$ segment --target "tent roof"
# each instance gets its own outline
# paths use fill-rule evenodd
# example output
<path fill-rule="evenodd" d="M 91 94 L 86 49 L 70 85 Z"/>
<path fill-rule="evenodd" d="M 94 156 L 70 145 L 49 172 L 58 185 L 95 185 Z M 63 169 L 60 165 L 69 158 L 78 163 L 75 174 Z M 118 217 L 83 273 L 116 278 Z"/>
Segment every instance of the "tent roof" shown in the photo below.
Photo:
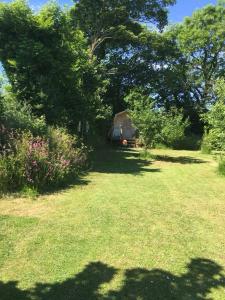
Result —
<path fill-rule="evenodd" d="M 125 114 L 128 114 L 128 111 L 126 110 L 121 112 L 120 112 L 116 114 L 115 113 L 115 117 Z"/>

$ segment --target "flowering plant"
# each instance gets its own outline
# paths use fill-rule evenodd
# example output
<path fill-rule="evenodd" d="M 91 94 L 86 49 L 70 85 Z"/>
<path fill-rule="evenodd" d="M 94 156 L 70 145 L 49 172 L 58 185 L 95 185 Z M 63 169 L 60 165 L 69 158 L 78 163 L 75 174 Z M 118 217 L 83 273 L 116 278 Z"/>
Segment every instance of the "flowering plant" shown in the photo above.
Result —
<path fill-rule="evenodd" d="M 87 149 L 81 144 L 79 145 L 77 138 L 72 136 L 62 129 L 58 129 L 50 128 L 47 135 L 42 137 L 36 136 L 29 132 L 18 133 L 10 132 L 11 139 L 8 138 L 7 143 L 1 143 L 0 154 L 0 190 L 5 191 L 21 188 L 25 186 L 30 186 L 35 188 L 38 190 L 46 188 L 49 185 L 57 185 L 66 180 L 70 176 L 76 176 L 86 163 L 87 157 Z"/>

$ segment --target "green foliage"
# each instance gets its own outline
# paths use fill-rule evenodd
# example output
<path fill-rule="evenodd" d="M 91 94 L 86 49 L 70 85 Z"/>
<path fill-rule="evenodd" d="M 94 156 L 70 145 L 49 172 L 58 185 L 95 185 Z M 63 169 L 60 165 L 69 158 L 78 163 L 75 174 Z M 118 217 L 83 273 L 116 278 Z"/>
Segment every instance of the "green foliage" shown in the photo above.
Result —
<path fill-rule="evenodd" d="M 36 188 L 28 186 L 24 186 L 21 191 L 22 198 L 23 197 L 33 199 L 37 198 L 39 194 L 38 190 Z"/>
<path fill-rule="evenodd" d="M 1 123 L 7 128 L 10 128 L 24 130 L 28 130 L 37 135 L 39 134 L 43 134 L 46 132 L 47 128 L 44 117 L 37 117 L 32 113 L 32 109 L 30 105 L 25 102 L 18 102 L 17 98 L 13 92 L 12 92 L 10 87 L 8 87 L 8 90 L 4 92 L 4 93 L 0 99 L 0 105 L 1 109 L 0 114 Z"/>
<path fill-rule="evenodd" d="M 157 107 L 168 112 L 174 107 L 183 110 L 183 115 L 191 121 L 190 131 L 199 134 L 203 133 L 203 124 L 200 117 L 216 99 L 212 87 L 217 77 L 224 77 L 224 49 L 225 8 L 222 0 L 216 5 L 209 5 L 197 11 L 190 17 L 185 19 L 183 23 L 168 27 L 163 33 L 142 25 L 152 23 L 162 29 L 167 21 L 167 7 L 175 2 L 174 0 L 137 0 L 133 1 L 121 0 L 94 1 L 88 0 L 76 0 L 74 6 L 69 10 L 64 10 L 51 1 L 35 14 L 24 1 L 18 0 L 11 3 L 0 3 L 0 57 L 12 87 L 15 97 L 22 103 L 28 103 L 31 107 L 33 113 L 39 117 L 44 116 L 48 124 L 66 127 L 75 132 L 79 121 L 93 123 L 99 119 L 105 119 L 111 112 L 111 107 L 114 113 L 126 109 L 128 104 L 123 99 L 134 87 L 144 89 L 155 101 Z"/>
<path fill-rule="evenodd" d="M 144 150 L 140 152 L 140 158 L 144 160 L 154 161 L 155 159 L 155 155 L 150 152 L 149 150 L 145 149 Z"/>
<path fill-rule="evenodd" d="M 219 162 L 218 169 L 219 174 L 222 174 L 220 175 L 225 176 L 225 158 L 223 158 L 225 157 L 221 158 Z"/>
<path fill-rule="evenodd" d="M 211 146 L 209 142 L 208 142 L 204 136 L 203 135 L 203 140 L 201 144 L 201 152 L 204 154 L 211 154 L 212 152 Z"/>
<path fill-rule="evenodd" d="M 85 121 L 93 122 L 103 109 L 101 97 L 105 90 L 106 81 L 102 77 L 101 65 L 98 65 L 95 60 L 90 60 L 90 52 L 82 31 L 71 28 L 71 20 L 67 11 L 63 11 L 59 6 L 52 2 L 48 3 L 36 14 L 31 11 L 26 2 L 18 0 L 11 3 L 1 3 L 0 8 L 0 57 L 7 75 L 12 86 L 13 91 L 19 101 L 29 103 L 33 113 L 38 116 L 45 116 L 47 123 L 69 128 L 71 131 L 75 130 L 79 121 L 85 119 Z"/>
<path fill-rule="evenodd" d="M 217 95 L 218 100 L 217 101 L 212 107 L 208 113 L 203 116 L 203 118 L 207 124 L 205 129 L 206 131 L 203 141 L 203 149 L 208 148 L 210 152 L 210 150 L 215 150 L 224 151 L 225 149 L 225 80 L 223 79 L 219 79 L 221 80 L 218 80 L 215 87 L 215 91 Z"/>
<path fill-rule="evenodd" d="M 187 134 L 184 136 L 178 141 L 177 141 L 173 147 L 174 149 L 181 150 L 199 150 L 201 147 L 201 139 L 202 137 L 198 135 L 192 134 Z"/>
<path fill-rule="evenodd" d="M 73 22 L 74 26 L 80 28 L 87 36 L 90 46 L 93 55 L 99 47 L 104 43 L 108 42 L 117 46 L 118 48 L 118 44 L 124 44 L 124 40 L 127 42 L 134 41 L 139 33 L 142 32 L 142 27 L 140 23 L 144 21 L 147 23 L 157 23 L 161 29 L 167 22 L 167 12 L 166 7 L 176 2 L 173 0 L 165 0 L 161 1 L 157 0 L 135 0 L 131 1 L 121 0 L 94 1 L 90 0 L 75 0 L 75 5 L 71 12 Z"/>
<path fill-rule="evenodd" d="M 182 109 L 185 117 L 189 119 L 191 123 L 189 134 L 202 135 L 204 124 L 201 119 L 201 114 L 207 111 L 208 105 L 212 103 L 216 100 L 215 94 L 212 87 L 217 78 L 224 75 L 224 63 L 225 59 L 224 54 L 224 42 L 225 12 L 223 6 L 215 6 L 211 5 L 197 11 L 190 17 L 180 24 L 167 27 L 165 31 L 160 33 L 148 28 L 143 28 L 134 40 L 120 44 L 120 48 L 108 47 L 106 50 L 106 64 L 109 71 L 113 70 L 114 74 L 110 76 L 111 81 L 109 87 L 106 100 L 111 102 L 116 112 L 126 109 L 126 104 L 123 100 L 125 95 L 129 93 L 134 87 L 148 88 L 148 94 L 154 97 L 157 107 L 161 107 L 167 111 L 176 106 L 178 110 Z"/>
<path fill-rule="evenodd" d="M 130 116 L 134 124 L 138 130 L 140 136 L 144 143 L 145 147 L 153 147 L 155 143 L 159 140 L 160 131 L 161 129 L 161 125 L 160 112 L 154 109 L 154 103 L 152 99 L 148 96 L 144 95 L 143 91 L 139 90 L 134 90 L 126 97 L 125 101 L 128 103 Z"/>
<path fill-rule="evenodd" d="M 194 97 L 198 102 L 198 104 L 202 109 L 206 109 L 207 105 L 214 99 L 213 90 L 213 85 L 216 79 L 220 76 L 224 76 L 225 58 L 225 46 L 224 41 L 225 37 L 225 33 L 224 29 L 225 25 L 225 7 L 221 5 L 208 5 L 202 9 L 195 11 L 192 17 L 186 18 L 183 24 L 179 25 L 176 32 L 178 45 L 185 57 L 188 67 L 188 80 L 192 86 L 192 90 Z"/>
<path fill-rule="evenodd" d="M 189 122 L 186 118 L 184 121 L 184 117 L 183 114 L 176 109 L 172 109 L 171 111 L 162 113 L 161 115 L 162 121 L 162 127 L 160 136 L 161 140 L 162 143 L 169 147 L 176 148 L 177 145 L 178 147 L 179 142 L 183 140 L 185 136 L 185 131 L 189 125 Z"/>
<path fill-rule="evenodd" d="M 154 101 L 150 97 L 145 95 L 144 91 L 135 89 L 125 98 L 129 106 L 130 115 L 134 124 L 137 128 L 139 132 L 140 138 L 145 146 L 146 147 L 154 147 L 158 143 L 164 144 L 168 147 L 174 147 L 183 139 L 185 135 L 185 131 L 189 124 L 188 120 L 184 120 L 184 117 L 182 113 L 176 109 L 167 112 L 163 110 L 156 109 Z"/>
<path fill-rule="evenodd" d="M 87 157 L 87 150 L 76 138 L 70 135 L 65 130 L 49 128 L 47 135 L 42 137 L 35 137 L 29 132 L 15 133 L 6 146 L 2 148 L 0 155 L 0 191 L 4 192 L 17 190 L 26 187 L 34 188 L 37 190 L 42 190 L 47 188 L 47 186 L 58 186 L 71 176 L 76 177 L 85 165 Z"/>

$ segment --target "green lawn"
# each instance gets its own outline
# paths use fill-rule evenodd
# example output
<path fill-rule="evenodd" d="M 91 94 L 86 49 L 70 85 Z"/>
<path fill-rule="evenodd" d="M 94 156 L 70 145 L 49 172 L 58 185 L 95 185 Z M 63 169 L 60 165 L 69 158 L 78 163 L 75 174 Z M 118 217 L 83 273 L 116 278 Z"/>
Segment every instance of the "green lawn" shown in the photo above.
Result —
<path fill-rule="evenodd" d="M 141 159 L 138 151 L 99 150 L 94 159 L 93 171 L 81 179 L 78 185 L 58 193 L 41 197 L 37 200 L 21 199 L 0 199 L 0 300 L 7 300 L 132 300 L 184 300 L 225 299 L 225 274 L 223 270 L 225 266 L 225 179 L 216 174 L 216 162 L 209 156 L 197 152 L 162 150 L 151 151 L 156 155 L 156 160 L 151 162 Z"/>

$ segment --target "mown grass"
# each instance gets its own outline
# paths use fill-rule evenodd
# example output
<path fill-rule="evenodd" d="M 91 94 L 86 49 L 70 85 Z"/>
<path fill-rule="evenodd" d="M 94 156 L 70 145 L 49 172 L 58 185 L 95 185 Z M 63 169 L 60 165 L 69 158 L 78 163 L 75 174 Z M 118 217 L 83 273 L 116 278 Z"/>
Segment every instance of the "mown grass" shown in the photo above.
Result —
<path fill-rule="evenodd" d="M 64 300 L 68 299 L 77 300 L 175 300 L 197 300 L 210 299 L 221 300 L 225 299 L 225 274 L 223 269 L 225 265 L 225 179 L 217 174 L 217 163 L 208 155 L 204 155 L 197 152 L 162 150 L 155 150 L 146 158 L 137 151 L 103 149 L 95 154 L 93 168 L 89 175 L 81 180 L 81 184 L 59 193 L 41 197 L 35 200 L 29 199 L 0 199 L 0 300 L 7 300 Z"/>

